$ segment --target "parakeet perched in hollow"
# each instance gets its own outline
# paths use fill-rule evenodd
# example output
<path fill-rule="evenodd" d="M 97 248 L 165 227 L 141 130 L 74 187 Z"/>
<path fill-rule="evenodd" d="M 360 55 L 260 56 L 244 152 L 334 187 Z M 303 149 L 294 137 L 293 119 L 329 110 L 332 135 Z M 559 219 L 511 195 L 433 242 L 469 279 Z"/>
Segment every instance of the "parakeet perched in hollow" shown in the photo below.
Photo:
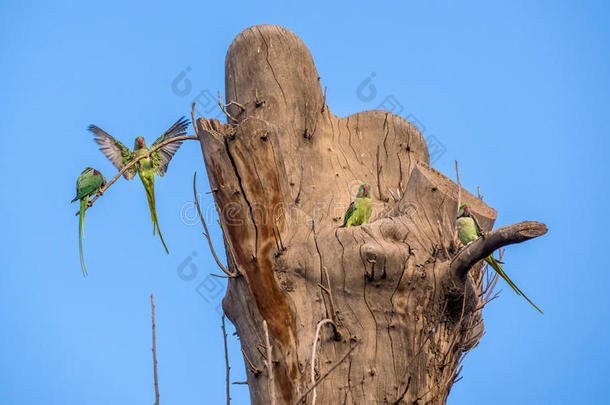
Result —
<path fill-rule="evenodd" d="M 460 204 L 459 211 L 457 217 L 457 228 L 460 241 L 465 245 L 481 237 L 481 233 L 480 228 L 476 219 L 472 213 L 468 204 Z M 541 313 L 542 312 L 510 279 L 504 272 L 499 263 L 494 259 L 493 255 L 490 254 L 485 260 L 511 287 L 518 295 L 522 296 L 535 308 Z"/>
<path fill-rule="evenodd" d="M 76 185 L 76 197 L 71 202 L 78 200 L 80 200 L 79 234 L 79 248 L 81 269 L 83 273 L 83 276 L 87 276 L 87 271 L 84 259 L 82 245 L 82 239 L 84 235 L 84 220 L 85 212 L 90 196 L 94 195 L 106 184 L 106 180 L 100 172 L 92 168 L 88 167 L 78 177 Z"/>
<path fill-rule="evenodd" d="M 345 212 L 343 227 L 356 226 L 368 223 L 370 216 L 371 216 L 372 206 L 370 195 L 370 184 L 366 183 L 360 184 L 360 186 L 355 200 L 350 204 L 346 213 Z"/>
<path fill-rule="evenodd" d="M 135 165 L 123 174 L 126 179 L 132 179 L 137 171 L 145 189 L 147 197 L 153 224 L 153 236 L 157 230 L 166 252 L 170 254 L 160 232 L 155 206 L 154 179 L 155 174 L 162 176 L 166 173 L 169 162 L 182 143 L 180 140 L 166 145 L 152 153 L 149 157 L 142 159 Z M 96 136 L 95 140 L 101 147 L 100 149 L 119 171 L 136 158 L 149 151 L 142 136 L 136 137 L 133 153 L 120 142 L 95 125 L 90 125 L 88 129 Z M 189 123 L 183 116 L 152 144 L 151 148 L 159 144 L 165 140 L 184 135 Z"/>

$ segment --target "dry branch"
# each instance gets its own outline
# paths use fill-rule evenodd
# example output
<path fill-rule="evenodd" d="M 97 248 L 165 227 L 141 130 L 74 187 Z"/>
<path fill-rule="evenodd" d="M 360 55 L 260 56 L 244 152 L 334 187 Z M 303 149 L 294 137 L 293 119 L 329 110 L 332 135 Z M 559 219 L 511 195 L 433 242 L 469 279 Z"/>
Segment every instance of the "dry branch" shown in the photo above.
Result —
<path fill-rule="evenodd" d="M 153 295 L 152 293 L 150 297 L 151 298 L 152 318 L 152 350 L 153 356 L 154 376 L 155 398 L 155 405 L 159 405 L 159 395 L 158 380 L 157 371 L 156 348 L 155 325 L 154 310 L 154 306 Z"/>
<path fill-rule="evenodd" d="M 196 173 L 195 171 L 193 181 L 193 189 L 196 207 L 199 216 L 201 221 L 204 228 L 204 233 L 203 233 L 207 240 L 209 245 L 210 250 L 216 262 L 219 267 L 229 278 L 233 278 L 238 276 L 238 274 L 230 272 L 220 261 L 214 249 L 209 233 L 206 223 L 202 214 L 198 200 L 197 194 L 196 183 Z"/>
<path fill-rule="evenodd" d="M 455 160 L 456 180 L 457 180 L 458 192 L 458 199 L 457 203 L 456 218 L 459 211 L 459 210 L 461 203 L 461 186 L 460 179 L 459 175 L 458 164 L 457 160 Z"/>
<path fill-rule="evenodd" d="M 525 221 L 519 223 L 502 227 L 488 233 L 484 238 L 480 238 L 468 244 L 456 255 L 451 264 L 451 272 L 461 279 L 464 279 L 470 269 L 475 263 L 491 254 L 496 250 L 506 245 L 520 243 L 525 241 L 542 235 L 547 232 L 547 228 L 543 223 L 532 221 Z"/>
<path fill-rule="evenodd" d="M 230 114 L 225 108 L 231 105 L 235 105 L 239 107 L 244 111 L 245 111 L 245 107 L 239 103 L 232 101 L 228 103 L 223 105 L 222 103 L 220 91 L 218 91 L 218 104 L 221 109 L 226 116 L 230 119 L 237 123 L 238 122 L 240 122 Z"/>
<path fill-rule="evenodd" d="M 228 355 L 227 341 L 227 337 L 225 325 L 225 316 L 223 313 L 222 320 L 222 324 L 221 326 L 223 335 L 224 349 L 225 356 L 226 376 L 226 391 L 227 405 L 230 405 L 230 382 L 229 384 L 230 378 L 230 369 Z"/>

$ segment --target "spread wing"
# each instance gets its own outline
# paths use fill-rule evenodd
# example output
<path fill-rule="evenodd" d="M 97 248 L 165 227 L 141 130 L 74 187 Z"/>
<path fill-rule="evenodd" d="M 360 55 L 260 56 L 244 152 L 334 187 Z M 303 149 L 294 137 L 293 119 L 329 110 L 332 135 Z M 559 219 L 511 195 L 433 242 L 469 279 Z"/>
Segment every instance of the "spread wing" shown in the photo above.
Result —
<path fill-rule="evenodd" d="M 166 173 L 167 168 L 170 161 L 179 148 L 182 142 L 178 141 L 167 144 L 151 154 L 151 156 L 153 163 L 153 169 L 155 174 L 162 176 Z M 165 140 L 180 136 L 185 135 L 189 122 L 185 117 L 182 117 L 177 121 L 161 136 L 151 145 L 151 149 Z"/>
<path fill-rule="evenodd" d="M 101 146 L 100 149 L 105 155 L 114 165 L 119 170 L 129 163 L 133 160 L 133 153 L 119 141 L 95 125 L 90 125 L 88 128 L 95 136 L 96 143 Z M 131 179 L 135 176 L 137 169 L 134 165 L 122 175 L 127 179 Z"/>

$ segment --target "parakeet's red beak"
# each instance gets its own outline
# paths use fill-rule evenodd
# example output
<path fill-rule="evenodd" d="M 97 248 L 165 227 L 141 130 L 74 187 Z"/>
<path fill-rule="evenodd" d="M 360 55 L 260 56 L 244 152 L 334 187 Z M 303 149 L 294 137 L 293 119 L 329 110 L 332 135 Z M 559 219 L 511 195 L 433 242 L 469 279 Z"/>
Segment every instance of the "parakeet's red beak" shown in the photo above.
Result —
<path fill-rule="evenodd" d="M 102 174 L 100 172 L 94 169 L 94 175 L 96 176 Z"/>
<path fill-rule="evenodd" d="M 138 142 L 141 146 L 143 143 L 143 139 L 142 138 L 138 138 Z"/>

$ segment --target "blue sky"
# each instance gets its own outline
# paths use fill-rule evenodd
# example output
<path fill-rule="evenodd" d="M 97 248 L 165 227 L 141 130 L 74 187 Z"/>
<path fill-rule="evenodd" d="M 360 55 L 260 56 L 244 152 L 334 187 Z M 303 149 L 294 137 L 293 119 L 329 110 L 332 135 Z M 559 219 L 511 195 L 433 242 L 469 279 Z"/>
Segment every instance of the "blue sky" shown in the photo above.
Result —
<path fill-rule="evenodd" d="M 473 192 L 480 185 L 484 199 L 499 211 L 497 226 L 528 219 L 544 221 L 550 229 L 546 236 L 508 249 L 505 258 L 514 280 L 546 312 L 542 317 L 508 290 L 485 309 L 486 335 L 464 362 L 463 379 L 452 388 L 449 404 L 514 404 L 600 403 L 605 401 L 610 327 L 606 298 L 610 279 L 603 260 L 608 240 L 608 135 L 610 131 L 610 6 L 604 1 L 392 2 L 375 5 L 368 3 L 299 2 L 288 0 L 276 2 L 199 2 L 177 1 L 160 6 L 145 2 L 37 2 L 3 1 L 0 6 L 0 111 L 0 132 L 4 149 L 0 163 L 0 210 L 3 222 L 0 237 L 0 395 L 4 404 L 144 404 L 153 402 L 149 293 L 155 293 L 161 402 L 176 404 L 217 403 L 224 401 L 224 366 L 218 307 L 225 286 L 207 275 L 216 269 L 193 216 L 191 180 L 196 169 L 204 207 L 212 203 L 198 143 L 185 143 L 172 161 L 167 175 L 156 183 L 158 217 L 171 254 L 166 256 L 158 239 L 150 234 L 150 220 L 142 185 L 119 180 L 88 213 L 85 222 L 85 254 L 90 276 L 83 280 L 78 263 L 76 204 L 70 204 L 77 175 L 90 164 L 112 178 L 115 172 L 85 129 L 94 122 L 130 146 L 137 134 L 152 139 L 190 109 L 190 103 L 200 92 L 224 90 L 224 53 L 235 35 L 248 26 L 264 23 L 283 25 L 300 35 L 315 58 L 331 110 L 341 116 L 377 107 L 392 95 L 396 113 L 417 120 L 445 149 L 433 166 L 454 178 L 453 160 L 459 159 L 462 184 Z M 230 335 L 229 344 L 233 382 L 245 379 L 238 340 Z M 182 96 L 172 89 L 172 82 L 183 71 L 192 88 Z M 231 386 L 235 404 L 249 403 L 246 386 Z M 364 98 L 358 88 L 368 77 L 375 91 Z M 213 239 L 221 250 L 221 232 L 214 226 Z"/>

